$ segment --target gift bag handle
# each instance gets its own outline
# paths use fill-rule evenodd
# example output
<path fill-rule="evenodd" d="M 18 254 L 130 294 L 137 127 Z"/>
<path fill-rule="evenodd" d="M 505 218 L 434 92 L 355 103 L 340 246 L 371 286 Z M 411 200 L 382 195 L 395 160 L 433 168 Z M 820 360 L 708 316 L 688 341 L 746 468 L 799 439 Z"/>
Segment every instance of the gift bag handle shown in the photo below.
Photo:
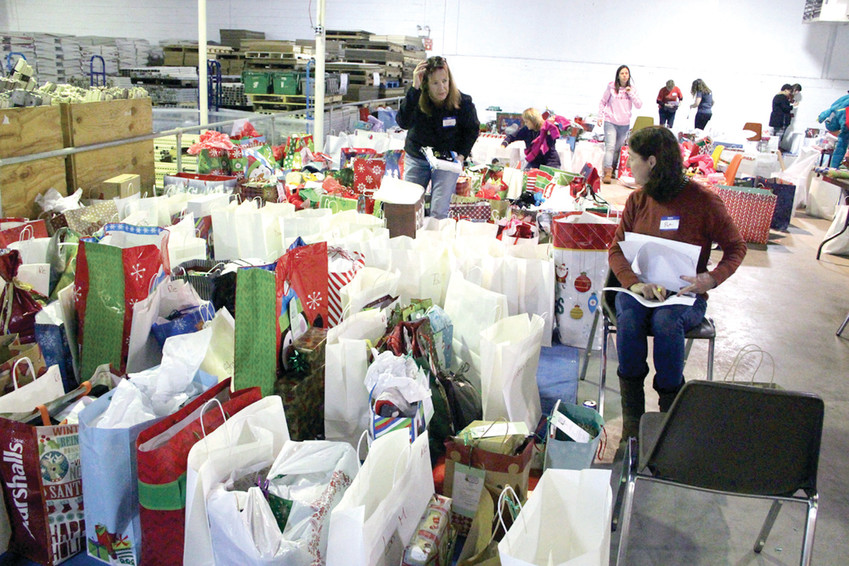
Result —
<path fill-rule="evenodd" d="M 28 367 L 28 371 L 32 374 L 33 381 L 37 378 L 32 362 L 29 357 L 24 357 L 18 358 L 13 365 L 11 375 L 15 390 L 19 389 L 18 381 L 17 368 L 20 363 L 25 361 Z"/>
<path fill-rule="evenodd" d="M 756 344 L 747 344 L 740 349 L 732 362 L 722 381 L 729 381 L 729 374 L 731 378 L 730 381 L 736 381 L 737 373 L 745 356 L 749 354 L 761 354 L 749 383 L 754 383 L 755 378 L 763 362 L 765 357 L 769 359 L 772 370 L 769 385 L 773 385 L 775 376 L 775 363 L 771 354 L 765 351 Z"/>
<path fill-rule="evenodd" d="M 216 403 L 218 406 L 223 418 L 223 425 L 221 425 L 226 427 L 227 420 L 227 416 L 223 408 L 223 406 L 220 400 L 216 398 L 214 398 L 205 402 L 202 406 L 198 417 L 200 421 L 203 438 L 207 437 L 206 436 L 205 426 L 203 420 L 203 416 L 205 413 L 208 406 L 213 403 Z M 228 432 L 228 440 L 229 438 L 229 429 Z"/>
<path fill-rule="evenodd" d="M 92 389 L 91 383 L 88 381 L 84 381 L 76 390 L 66 395 L 65 397 L 70 396 L 62 405 L 66 407 L 68 403 L 74 402 L 89 394 Z M 36 406 L 36 411 L 40 414 L 43 426 L 51 426 L 50 412 L 45 404 Z"/>
<path fill-rule="evenodd" d="M 356 448 L 357 459 L 358 463 L 358 468 L 362 468 L 362 461 L 360 461 L 359 455 L 361 451 L 362 442 L 364 438 L 366 438 L 369 432 L 368 428 L 363 430 L 363 431 L 359 437 Z M 366 447 L 369 447 L 368 443 Z"/>
<path fill-rule="evenodd" d="M 504 521 L 502 509 L 505 502 L 511 511 L 511 515 L 514 521 L 520 513 L 514 513 L 513 512 L 514 508 L 517 507 L 521 513 L 522 505 L 520 500 L 514 489 L 511 485 L 506 485 L 500 494 L 497 503 L 497 510 L 496 510 L 500 524 L 504 530 L 505 536 L 508 530 L 508 529 Z M 524 519 L 523 521 L 523 526 L 527 532 L 527 525 Z M 512 496 L 513 500 L 512 502 L 507 499 L 507 495 Z M 493 532 L 493 537 L 495 536 L 495 532 Z"/>
<path fill-rule="evenodd" d="M 18 240 L 21 241 L 35 239 L 34 230 L 31 224 L 26 224 L 22 229 L 19 234 Z"/>

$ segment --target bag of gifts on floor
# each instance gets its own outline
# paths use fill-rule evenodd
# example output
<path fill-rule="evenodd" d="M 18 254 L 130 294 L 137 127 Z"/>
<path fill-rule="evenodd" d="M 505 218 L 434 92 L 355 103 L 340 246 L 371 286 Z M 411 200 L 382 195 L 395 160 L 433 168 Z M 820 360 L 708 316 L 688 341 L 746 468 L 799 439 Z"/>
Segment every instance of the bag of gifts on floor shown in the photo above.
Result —
<path fill-rule="evenodd" d="M 498 546 L 502 566 L 608 566 L 610 559 L 610 525 L 612 510 L 612 495 L 609 470 L 547 470 Z"/>
<path fill-rule="evenodd" d="M 80 415 L 80 453 L 85 507 L 87 551 L 89 555 L 106 563 L 137 565 L 140 560 L 142 537 L 139 515 L 139 489 L 136 454 L 136 440 L 142 431 L 177 409 L 182 402 L 187 402 L 217 383 L 217 378 L 198 372 L 198 359 L 203 347 L 190 347 L 188 340 L 180 339 L 170 343 L 162 367 L 132 375 L 132 380 L 122 380 L 117 387 L 85 408 Z"/>
<path fill-rule="evenodd" d="M 19 387 L 29 384 L 33 379 L 32 375 L 41 376 L 46 372 L 48 367 L 43 356 L 40 346 L 36 343 L 22 344 L 17 334 L 0 335 L 0 396 L 10 393 L 16 388 L 15 384 Z M 29 365 L 33 368 L 33 372 L 25 371 L 28 366 L 20 366 L 13 382 L 12 371 L 18 361 L 25 358 L 29 360 Z M 30 407 L 25 410 L 33 409 Z"/>
<path fill-rule="evenodd" d="M 749 243 L 767 244 L 769 236 L 770 225 L 775 211 L 777 196 L 770 191 L 765 189 L 738 187 L 732 187 L 720 185 L 714 186 L 708 186 L 717 193 L 723 201 L 727 210 L 745 241 Z"/>
<path fill-rule="evenodd" d="M 46 223 L 43 219 L 31 220 L 19 217 L 11 218 L 0 218 L 0 248 L 8 248 L 13 242 L 17 242 L 22 239 L 33 238 L 48 238 L 48 232 Z"/>
<path fill-rule="evenodd" d="M 358 271 L 364 266 L 365 262 L 363 255 L 357 252 L 350 253 L 340 247 L 328 247 L 328 329 L 342 322 L 342 308 L 340 292 L 343 287 L 352 281 Z"/>
<path fill-rule="evenodd" d="M 27 413 L 33 410 L 36 406 L 50 402 L 65 394 L 59 367 L 55 365 L 49 366 L 43 375 L 37 376 L 32 363 L 28 357 L 22 357 L 15 362 L 10 373 L 10 378 L 14 389 L 0 397 L 0 413 Z M 28 377 L 25 383 L 19 383 L 18 376 L 22 373 Z"/>
<path fill-rule="evenodd" d="M 287 347 L 288 342 L 284 341 L 281 353 L 281 366 L 278 372 L 279 377 L 274 385 L 274 392 L 282 398 L 287 415 L 290 435 L 293 440 L 312 440 L 324 437 L 324 422 L 322 417 L 324 413 L 325 383 L 325 350 L 327 329 L 311 326 L 307 331 L 301 334 Z"/>
<path fill-rule="evenodd" d="M 545 446 L 544 469 L 554 468 L 561 469 L 583 469 L 590 468 L 598 450 L 603 433 L 604 419 L 596 410 L 590 408 L 569 403 L 562 403 L 558 399 L 548 420 L 547 429 L 548 433 Z"/>
<path fill-rule="evenodd" d="M 388 350 L 379 354 L 375 353 L 374 358 L 365 376 L 365 386 L 369 393 L 370 420 L 369 425 L 369 438 L 370 442 L 395 430 L 407 430 L 412 442 L 423 433 L 433 414 L 433 407 L 427 374 L 418 366 L 412 356 L 399 356 Z"/>
<path fill-rule="evenodd" d="M 292 442 L 287 441 L 266 473 L 260 472 L 260 478 L 265 477 L 261 487 L 257 485 L 256 467 L 242 466 L 224 481 L 234 483 L 232 488 L 221 482 L 210 491 L 207 501 L 207 510 L 215 559 L 217 564 L 243 564 L 257 566 L 284 564 L 308 566 L 325 563 L 329 524 L 332 512 L 357 474 L 359 463 L 353 447 L 346 443 L 323 441 Z"/>
<path fill-rule="evenodd" d="M 552 226 L 556 285 L 555 314 L 561 343 L 576 347 L 587 347 L 593 319 L 598 308 L 601 294 L 608 273 L 607 250 L 612 243 L 618 220 L 587 212 L 578 212 L 555 217 Z M 596 333 L 592 348 L 600 348 L 600 333 Z"/>
<path fill-rule="evenodd" d="M 0 464 L 0 477 L 11 524 L 12 533 L 9 549 L 37 563 L 50 566 L 60 563 L 84 549 L 84 521 L 78 440 L 78 424 L 57 424 L 56 417 L 91 391 L 90 383 L 86 382 L 78 388 L 27 414 L 17 414 L 14 420 L 0 417 L 0 443 L 4 448 L 4 456 Z"/>
<path fill-rule="evenodd" d="M 371 446 L 367 457 L 353 482 L 331 514 L 327 552 L 327 564 L 331 566 L 389 566 L 399 564 L 405 547 L 410 541 L 434 491 L 427 433 L 422 434 L 411 444 L 407 430 L 397 430 L 377 439 Z"/>
<path fill-rule="evenodd" d="M 106 232 L 100 242 L 82 241 L 79 247 L 75 277 L 76 307 L 79 320 L 78 339 L 81 347 L 80 374 L 83 379 L 90 377 L 98 365 L 108 363 L 121 373 L 126 367 L 134 304 L 148 297 L 169 270 L 167 251 L 167 231 L 156 227 L 138 227 L 111 223 L 105 227 Z"/>
<path fill-rule="evenodd" d="M 183 553 L 182 545 L 173 541 L 182 541 L 185 524 L 185 478 L 188 454 L 194 444 L 206 434 L 218 428 L 224 421 L 225 415 L 233 415 L 260 399 L 261 393 L 258 388 L 243 389 L 230 394 L 230 380 L 224 380 L 206 391 L 174 413 L 160 420 L 140 433 L 136 441 L 138 474 L 139 484 L 140 520 L 143 544 L 140 564 L 145 565 L 180 564 Z M 212 399 L 217 399 L 221 404 L 221 411 L 214 408 L 204 411 L 206 404 Z"/>
<path fill-rule="evenodd" d="M 482 331 L 480 336 L 481 380 L 484 420 L 494 420 L 505 418 L 509 421 L 523 421 L 530 430 L 535 430 L 541 416 L 540 397 L 536 379 L 544 322 L 541 316 L 522 313 L 499 321 Z"/>
<path fill-rule="evenodd" d="M 76 259 L 79 243 L 79 235 L 67 227 L 63 227 L 56 231 L 51 237 L 47 252 L 47 258 L 50 265 L 50 300 L 56 300 L 58 293 L 67 286 L 73 284 L 76 267 Z"/>
<path fill-rule="evenodd" d="M 281 399 L 276 396 L 269 396 L 255 402 L 229 418 L 221 427 L 209 433 L 195 444 L 190 451 L 187 459 L 185 539 L 183 543 L 183 566 L 213 566 L 217 563 L 214 554 L 207 509 L 207 499 L 210 492 L 231 477 L 236 470 L 253 468 L 258 470 L 269 466 L 281 451 L 285 442 L 289 440 L 288 429 Z"/>
<path fill-rule="evenodd" d="M 0 278 L 2 278 L 2 290 L 0 290 L 0 300 L 4 310 L 0 314 L 0 333 L 5 334 L 17 334 L 22 342 L 30 343 L 35 341 L 34 330 L 36 315 L 42 308 L 29 288 L 17 279 L 17 274 L 21 264 L 20 256 L 18 250 L 0 250 Z"/>
<path fill-rule="evenodd" d="M 773 192 L 776 196 L 775 210 L 770 224 L 770 228 L 782 231 L 787 231 L 789 227 L 793 215 L 796 189 L 796 185 L 791 183 L 787 183 L 778 178 L 766 179 L 768 178 L 757 177 L 755 186 L 767 189 Z"/>

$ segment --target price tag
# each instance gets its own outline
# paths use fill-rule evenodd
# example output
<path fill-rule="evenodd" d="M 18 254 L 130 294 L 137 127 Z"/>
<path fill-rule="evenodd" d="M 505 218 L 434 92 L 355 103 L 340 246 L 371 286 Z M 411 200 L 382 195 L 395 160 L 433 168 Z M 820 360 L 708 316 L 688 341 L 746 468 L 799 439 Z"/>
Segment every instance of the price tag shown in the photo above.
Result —
<path fill-rule="evenodd" d="M 565 434 L 577 442 L 587 443 L 591 440 L 590 435 L 571 420 L 560 412 L 555 412 L 554 416 L 552 417 L 553 423 L 557 429 L 561 430 Z"/>
<path fill-rule="evenodd" d="M 466 517 L 473 518 L 477 511 L 481 493 L 484 487 L 486 473 L 484 470 L 470 467 L 462 464 L 456 463 L 454 469 L 452 493 L 452 511 Z"/>

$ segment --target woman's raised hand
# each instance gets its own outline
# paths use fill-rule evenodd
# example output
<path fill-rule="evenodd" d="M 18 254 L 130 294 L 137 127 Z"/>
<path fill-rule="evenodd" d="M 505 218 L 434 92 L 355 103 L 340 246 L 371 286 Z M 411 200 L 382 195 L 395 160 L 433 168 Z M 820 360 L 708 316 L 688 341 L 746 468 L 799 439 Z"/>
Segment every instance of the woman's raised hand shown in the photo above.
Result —
<path fill-rule="evenodd" d="M 426 61 L 421 61 L 416 67 L 413 74 L 413 88 L 420 89 L 422 84 L 427 65 Z"/>

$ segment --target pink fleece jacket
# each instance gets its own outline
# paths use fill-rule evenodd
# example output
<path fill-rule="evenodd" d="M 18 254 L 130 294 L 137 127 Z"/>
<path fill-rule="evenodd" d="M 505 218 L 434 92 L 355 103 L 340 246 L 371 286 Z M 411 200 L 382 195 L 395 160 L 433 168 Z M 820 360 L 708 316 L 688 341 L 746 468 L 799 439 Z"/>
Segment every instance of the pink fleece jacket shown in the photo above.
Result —
<path fill-rule="evenodd" d="M 610 82 L 602 96 L 599 106 L 599 116 L 605 121 L 609 121 L 616 125 L 630 125 L 631 111 L 632 107 L 639 109 L 643 104 L 632 84 L 630 93 L 626 93 L 625 88 L 620 88 L 617 94 L 614 88 L 614 83 Z"/>

